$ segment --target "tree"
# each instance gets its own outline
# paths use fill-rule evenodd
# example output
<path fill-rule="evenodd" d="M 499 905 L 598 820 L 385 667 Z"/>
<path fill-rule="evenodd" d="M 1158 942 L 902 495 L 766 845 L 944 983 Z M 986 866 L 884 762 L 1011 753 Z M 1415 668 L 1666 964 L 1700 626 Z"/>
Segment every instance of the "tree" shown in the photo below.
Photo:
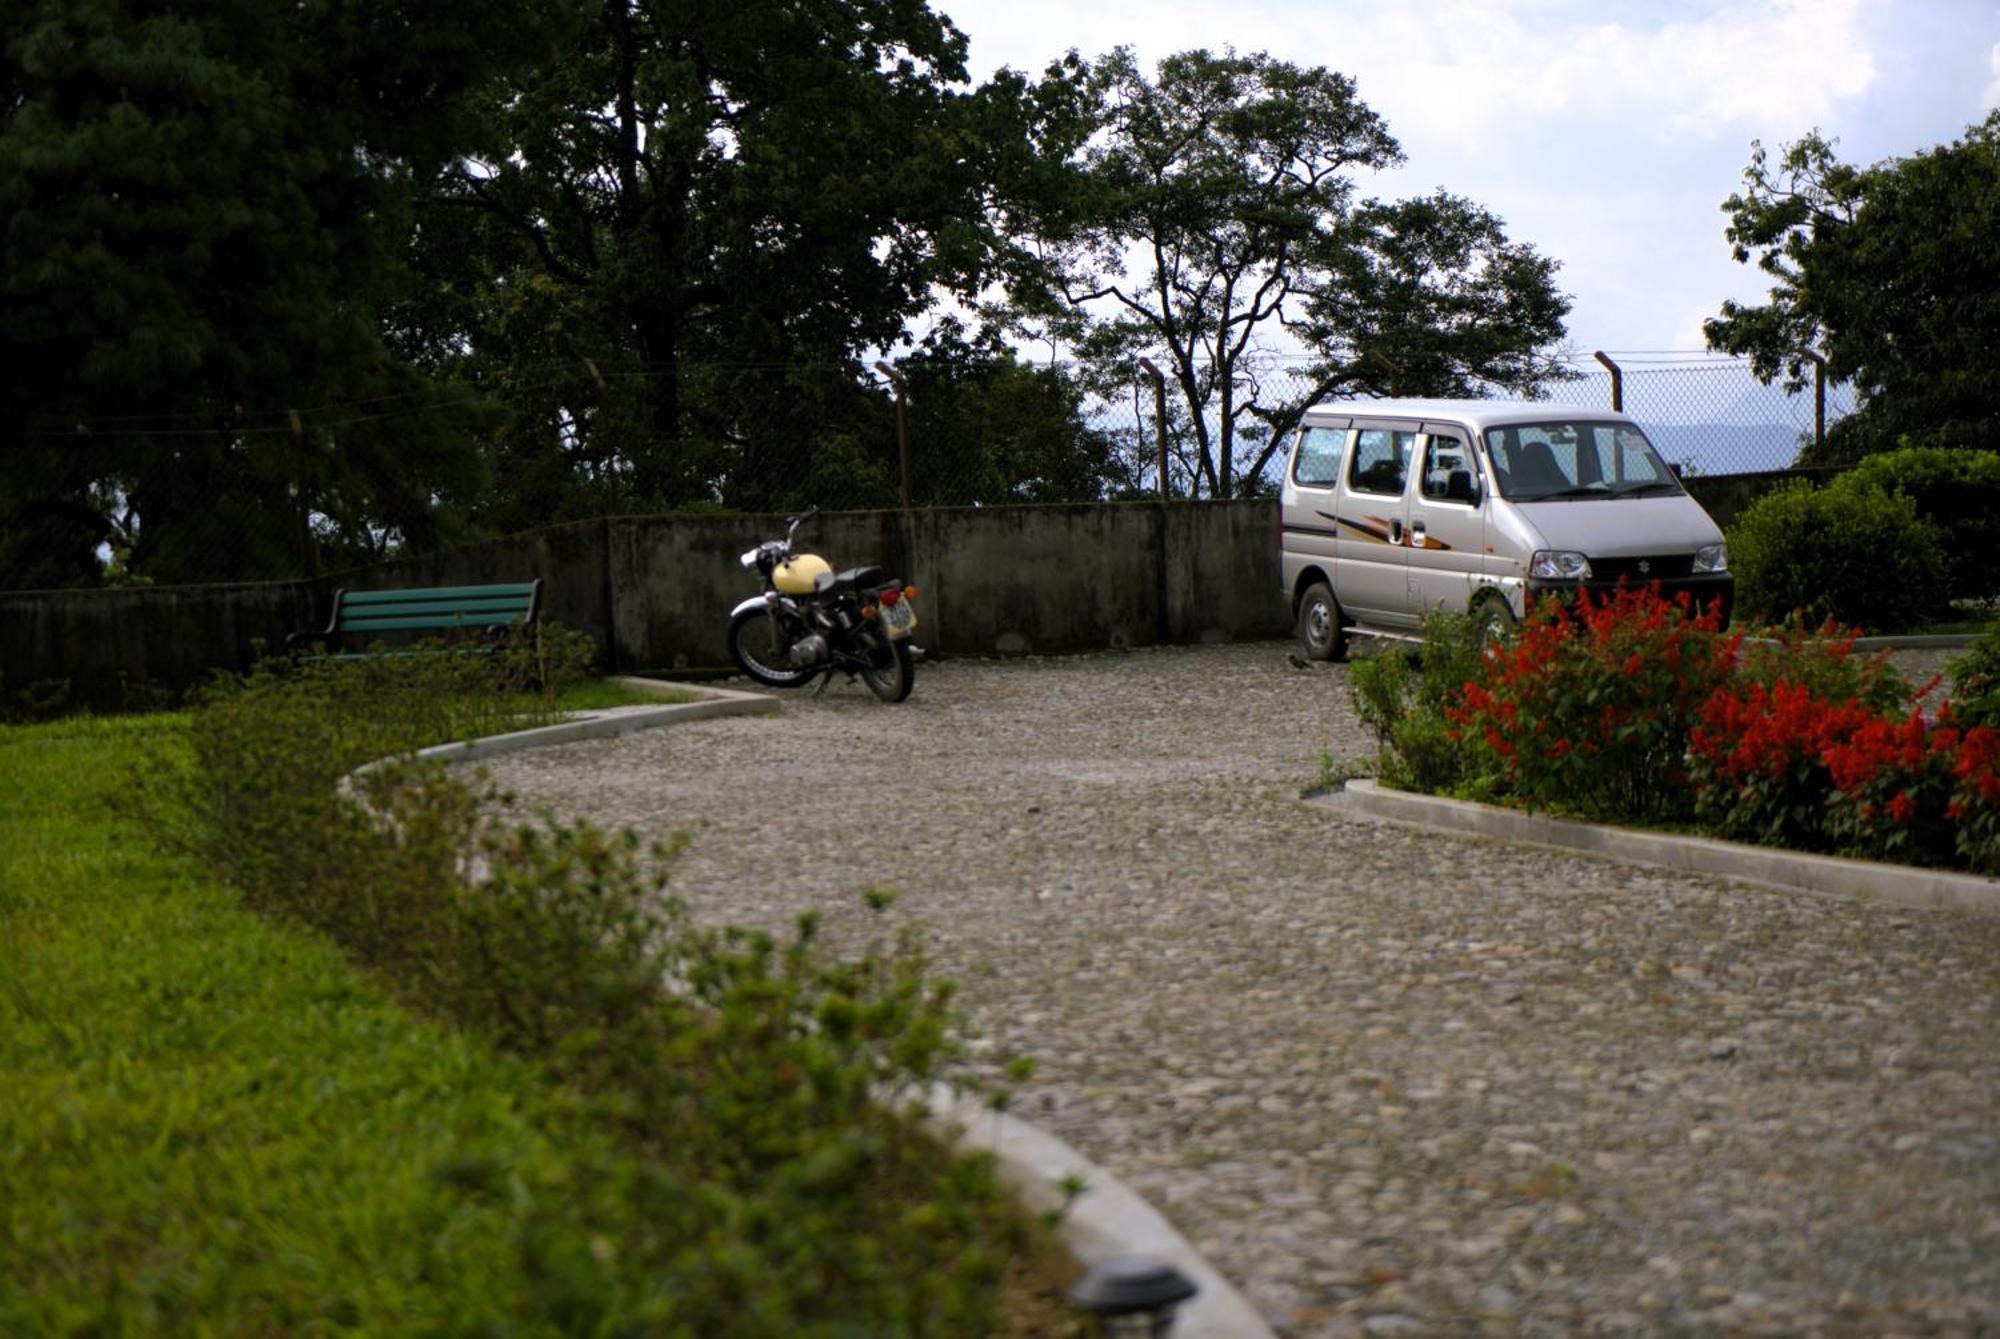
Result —
<path fill-rule="evenodd" d="M 1949 144 L 1863 169 L 1838 161 L 1832 144 L 1816 131 L 1785 147 L 1774 163 L 1761 144 L 1754 144 L 1743 190 L 1724 202 L 1734 259 L 1754 263 L 1775 280 L 1766 303 L 1751 306 L 1729 301 L 1704 326 L 1710 348 L 1750 357 L 1756 375 L 1798 391 L 1808 375 L 1807 350 L 1825 356 L 1828 376 L 1855 384 L 1860 407 L 1828 432 L 1827 461 L 1849 460 L 1895 447 L 1905 435 L 1931 445 L 2000 447 L 2000 111 Z"/>
<path fill-rule="evenodd" d="M 1046 119 L 1045 152 L 1066 167 L 1058 185 L 1044 183 L 1026 220 L 1041 242 L 1040 284 L 1016 284 L 1011 319 L 1071 340 L 1101 390 L 1131 379 L 1136 357 L 1158 352 L 1183 404 L 1197 488 L 1228 498 L 1255 480 L 1306 407 L 1337 392 L 1389 390 L 1407 394 L 1476 393 L 1492 386 L 1528 394 L 1562 373 L 1542 350 L 1560 336 L 1568 301 L 1554 286 L 1556 263 L 1507 238 L 1497 217 L 1443 191 L 1423 199 L 1389 203 L 1357 199 L 1353 173 L 1402 162 L 1398 145 L 1346 76 L 1254 55 L 1193 50 L 1168 57 L 1149 81 L 1127 47 L 1089 63 L 1074 54 L 1050 69 L 1042 87 L 1070 89 L 1081 114 Z M 1271 376 L 1282 329 L 1303 356 L 1291 376 Z"/>
<path fill-rule="evenodd" d="M 161 578 L 297 571 L 316 526 L 330 536 L 428 525 L 437 495 L 468 484 L 464 431 L 433 412 L 444 392 L 388 350 L 377 317 L 409 284 L 399 256 L 411 178 L 452 155 L 469 132 L 465 94 L 538 41 L 535 0 L 483 0 L 440 8 L 377 0 L 351 5 L 199 0 L 164 8 L 131 0 L 31 0 L 11 6 L 0 62 L 0 384 L 9 406 L 0 479 L 0 526 L 15 542 L 0 553 L 0 581 L 69 582 L 96 580 L 100 545 L 113 545 L 131 571 Z M 381 426 L 396 411 L 395 437 Z"/>
<path fill-rule="evenodd" d="M 1114 434 L 1087 421 L 1085 388 L 1062 367 L 1028 365 L 992 331 L 971 339 L 958 321 L 947 319 L 899 369 L 908 387 L 914 495 L 928 505 L 1091 502 L 1132 483 Z"/>
<path fill-rule="evenodd" d="M 768 449 L 824 427 L 825 397 L 844 398 L 866 382 L 863 353 L 893 344 L 939 288 L 970 293 L 986 280 L 1004 249 L 987 209 L 996 175 L 988 134 L 1009 124 L 1007 85 L 990 93 L 965 89 L 965 37 L 920 0 L 816 0 L 803 4 L 692 5 L 670 0 L 606 0 L 568 46 L 491 100 L 490 117 L 502 136 L 491 155 L 450 165 L 435 182 L 422 221 L 433 271 L 463 297 L 431 342 L 472 349 L 471 367 L 512 396 L 523 433 L 617 484 L 631 506 L 731 501 L 732 480 Z M 789 382 L 782 367 L 822 369 L 845 387 Z"/>

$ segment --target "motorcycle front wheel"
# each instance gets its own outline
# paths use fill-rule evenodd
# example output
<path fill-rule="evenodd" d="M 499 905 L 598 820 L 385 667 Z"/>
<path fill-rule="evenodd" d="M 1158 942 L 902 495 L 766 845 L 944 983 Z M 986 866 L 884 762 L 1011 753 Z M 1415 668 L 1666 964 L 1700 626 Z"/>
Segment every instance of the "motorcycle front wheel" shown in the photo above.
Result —
<path fill-rule="evenodd" d="M 880 700 L 886 703 L 903 702 L 909 695 L 914 685 L 914 663 L 907 640 L 885 640 L 872 633 L 867 640 L 871 663 L 860 671 L 861 677 Z"/>
<path fill-rule="evenodd" d="M 797 687 L 811 680 L 819 670 L 794 668 L 789 659 L 790 637 L 783 634 L 767 611 L 751 610 L 738 615 L 732 620 L 728 634 L 728 646 L 732 659 L 743 672 L 757 682 L 778 688 Z M 803 627 L 792 630 L 794 635 L 803 631 Z"/>

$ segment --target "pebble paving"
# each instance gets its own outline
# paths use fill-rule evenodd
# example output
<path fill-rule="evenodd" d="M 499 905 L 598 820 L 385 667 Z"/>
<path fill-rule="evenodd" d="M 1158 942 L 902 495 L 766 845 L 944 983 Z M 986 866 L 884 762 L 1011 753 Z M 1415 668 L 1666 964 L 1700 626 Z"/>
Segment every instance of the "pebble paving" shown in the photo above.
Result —
<path fill-rule="evenodd" d="M 1158 1206 L 1288 1336 L 1516 1334 L 1993 1334 L 2000 1319 L 2000 916 L 1905 910 L 1372 822 L 1301 802 L 1325 752 L 1340 760 L 1369 752 L 1340 666 L 1298 668 L 1280 643 L 926 665 L 908 703 L 884 708 L 860 684 L 786 696 L 783 715 L 697 723 L 496 759 L 493 779 L 533 804 L 691 842 L 672 867 L 673 890 L 705 918 L 778 927 L 817 907 L 836 937 L 871 933 L 860 891 L 891 887 L 960 991 L 982 1057 L 1033 1057 L 1016 1109 L 1081 1149 Z"/>

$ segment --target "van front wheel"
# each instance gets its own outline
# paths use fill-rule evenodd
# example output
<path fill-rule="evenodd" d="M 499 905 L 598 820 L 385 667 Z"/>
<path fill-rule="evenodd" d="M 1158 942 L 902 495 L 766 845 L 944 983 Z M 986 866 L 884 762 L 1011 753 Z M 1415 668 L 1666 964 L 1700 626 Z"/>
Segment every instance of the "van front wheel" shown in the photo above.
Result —
<path fill-rule="evenodd" d="M 1323 582 L 1316 582 L 1307 587 L 1299 603 L 1297 631 L 1307 659 L 1324 662 L 1338 662 L 1346 659 L 1347 639 L 1341 623 L 1341 611 L 1329 587 Z"/>
<path fill-rule="evenodd" d="M 1498 595 L 1489 595 L 1480 602 L 1474 613 L 1479 645 L 1482 651 L 1499 646 L 1512 636 L 1517 620 L 1505 599 Z"/>

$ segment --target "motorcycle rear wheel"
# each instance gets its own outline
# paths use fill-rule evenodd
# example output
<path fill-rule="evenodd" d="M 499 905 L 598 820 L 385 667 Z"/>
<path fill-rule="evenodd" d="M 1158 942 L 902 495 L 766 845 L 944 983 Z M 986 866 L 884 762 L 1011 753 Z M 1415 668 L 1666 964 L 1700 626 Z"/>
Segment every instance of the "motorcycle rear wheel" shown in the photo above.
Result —
<path fill-rule="evenodd" d="M 871 635 L 869 648 L 873 664 L 860 671 L 861 677 L 883 703 L 896 703 L 906 700 L 914 686 L 914 662 L 907 640 L 888 640 L 885 646 L 878 635 Z"/>
<path fill-rule="evenodd" d="M 728 646 L 732 659 L 743 672 L 757 682 L 777 688 L 797 687 L 809 682 L 820 670 L 795 668 L 790 664 L 788 652 L 789 639 L 781 637 L 768 611 L 752 610 L 736 616 L 731 623 L 728 635 Z"/>

